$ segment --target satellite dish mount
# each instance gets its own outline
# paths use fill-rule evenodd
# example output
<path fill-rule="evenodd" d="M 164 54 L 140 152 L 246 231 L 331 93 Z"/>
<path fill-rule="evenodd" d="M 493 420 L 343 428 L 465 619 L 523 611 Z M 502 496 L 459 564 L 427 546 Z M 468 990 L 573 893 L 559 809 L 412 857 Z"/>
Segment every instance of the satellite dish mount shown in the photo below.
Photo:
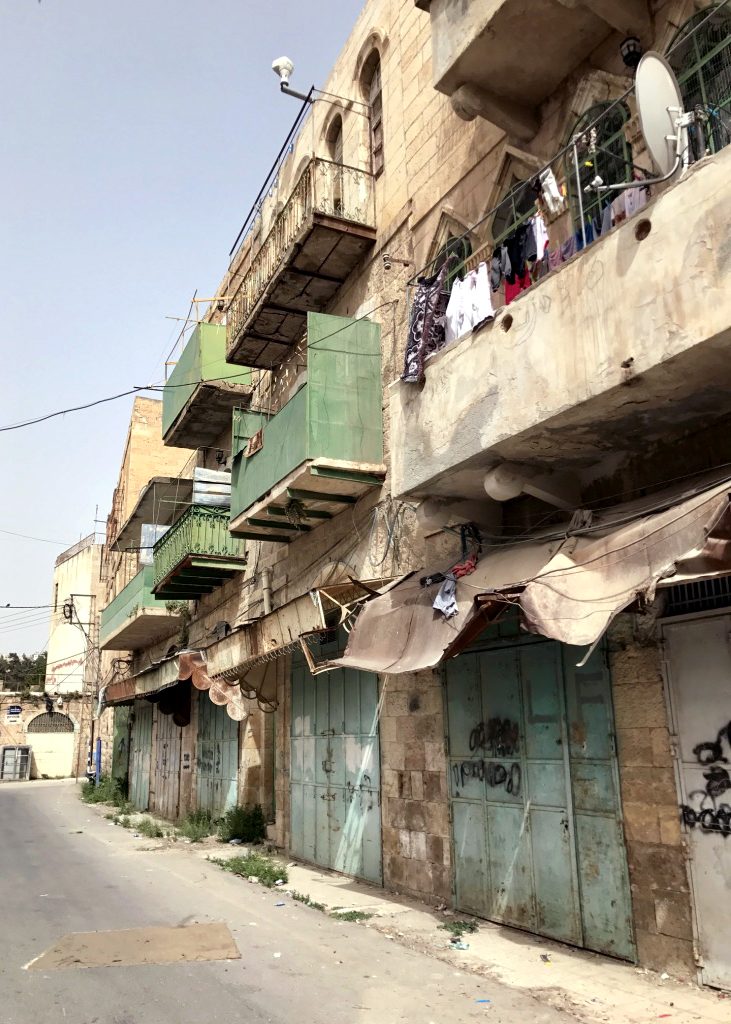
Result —
<path fill-rule="evenodd" d="M 635 84 L 635 95 L 641 130 L 649 153 L 660 172 L 658 177 L 605 185 L 598 174 L 583 191 L 602 193 L 610 191 L 622 191 L 666 182 L 676 176 L 681 169 L 686 169 L 688 162 L 688 127 L 702 120 L 697 111 L 686 113 L 677 79 L 668 61 L 659 53 L 650 51 L 642 57 L 637 68 Z M 596 151 L 596 128 L 590 131 L 589 152 Z"/>

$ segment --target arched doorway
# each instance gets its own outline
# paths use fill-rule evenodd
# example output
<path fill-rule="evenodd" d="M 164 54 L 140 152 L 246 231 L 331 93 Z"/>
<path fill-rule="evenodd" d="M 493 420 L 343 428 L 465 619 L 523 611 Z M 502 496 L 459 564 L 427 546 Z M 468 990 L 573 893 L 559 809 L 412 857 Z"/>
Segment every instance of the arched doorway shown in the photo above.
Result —
<path fill-rule="evenodd" d="M 31 719 L 27 726 L 28 740 L 32 747 L 32 756 L 31 777 L 36 778 L 64 778 L 73 775 L 74 724 L 69 716 L 60 712 L 52 711 L 42 713 Z"/>

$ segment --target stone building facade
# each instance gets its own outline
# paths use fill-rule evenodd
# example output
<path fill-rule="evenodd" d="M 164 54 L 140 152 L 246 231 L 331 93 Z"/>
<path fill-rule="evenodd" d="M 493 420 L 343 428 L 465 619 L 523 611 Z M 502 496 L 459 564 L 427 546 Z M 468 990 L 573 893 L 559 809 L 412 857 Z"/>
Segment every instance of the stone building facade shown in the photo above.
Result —
<path fill-rule="evenodd" d="M 141 604 L 109 633 L 112 645 L 141 636 L 129 649 L 109 648 L 105 716 L 134 713 L 124 744 L 137 805 L 174 817 L 199 808 L 219 814 L 237 801 L 263 805 L 273 839 L 291 854 L 425 899 L 722 988 L 731 985 L 727 925 L 713 914 L 725 893 L 707 880 L 707 857 L 726 857 L 729 695 L 721 634 L 731 605 L 724 545 L 729 324 L 727 171 L 731 154 L 719 62 L 731 62 L 731 19 L 721 4 L 541 0 L 530 15 L 514 0 L 457 5 L 445 0 L 368 0 L 322 92 L 314 94 L 207 310 L 189 339 L 165 395 L 160 437 L 188 454 L 170 473 L 189 487 L 174 516 L 116 507 L 107 535 L 110 553 L 141 524 L 164 528 L 154 546 L 153 593 L 179 593 L 166 630 Z M 430 356 L 419 384 L 400 380 L 417 281 L 456 250 L 461 273 L 474 270 L 539 209 L 555 260 L 510 301 L 502 285 L 492 294 L 496 315 Z M 653 176 L 632 90 L 632 53 L 667 52 L 689 106 L 702 79 L 710 130 L 683 174 L 605 216 L 590 182 L 600 169 L 610 183 Z M 456 577 L 457 615 L 445 622 L 433 611 L 431 578 L 473 557 L 478 563 Z M 369 440 L 378 415 L 357 419 L 375 392 L 382 416 L 378 449 Z M 546 169 L 554 172 L 555 209 L 535 197 Z M 218 540 L 203 546 L 190 522 L 215 522 Z M 215 515 L 205 511 L 205 487 L 221 488 Z M 708 667 L 701 681 L 693 675 L 693 653 L 702 650 Z M 516 50 L 517 32 L 536 55 L 530 66 Z M 139 471 L 139 493 L 159 470 Z M 544 580 L 561 579 L 559 605 Z M 380 368 L 370 346 L 377 330 Z"/>

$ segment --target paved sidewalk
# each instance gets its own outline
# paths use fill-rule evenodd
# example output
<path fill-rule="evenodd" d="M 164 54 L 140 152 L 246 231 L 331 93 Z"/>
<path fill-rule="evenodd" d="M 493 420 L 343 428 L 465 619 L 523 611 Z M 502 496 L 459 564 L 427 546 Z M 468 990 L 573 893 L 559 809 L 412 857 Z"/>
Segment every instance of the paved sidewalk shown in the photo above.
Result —
<path fill-rule="evenodd" d="M 463 936 L 470 949 L 458 951 L 451 947 L 449 932 L 439 928 L 440 923 L 469 919 L 469 915 L 439 910 L 405 896 L 391 894 L 378 887 L 308 865 L 279 858 L 287 866 L 288 884 L 278 890 L 286 900 L 289 892 L 296 892 L 331 911 L 355 910 L 373 915 L 363 925 L 377 930 L 393 941 L 451 964 L 455 974 L 468 982 L 470 975 L 475 977 L 475 991 L 485 992 L 484 978 L 536 995 L 542 1003 L 568 1012 L 587 1024 L 641 1024 L 662 1019 L 671 1024 L 689 1024 L 700 1021 L 716 1024 L 731 1023 L 731 996 L 678 981 L 609 958 L 579 950 L 514 929 L 477 919 L 478 932 Z M 148 850 L 186 850 L 195 858 L 239 856 L 246 848 L 219 844 L 213 837 L 196 844 L 145 839 L 117 828 L 120 842 Z M 88 809 L 102 815 L 110 810 L 102 805 Z"/>
<path fill-rule="evenodd" d="M 438 926 L 449 921 L 470 919 L 470 915 L 441 912 L 409 897 L 392 895 L 380 888 L 300 863 L 289 861 L 287 889 L 310 897 L 312 901 L 324 904 L 327 910 L 358 910 L 374 915 L 364 926 L 375 928 L 393 940 L 446 961 L 461 973 L 490 977 L 517 989 L 528 990 L 556 1008 L 567 1010 L 584 1022 L 640 1024 L 665 1018 L 669 1024 L 690 1024 L 697 1021 L 731 1023 L 731 998 L 722 998 L 717 992 L 667 978 L 603 956 L 582 951 L 511 928 L 476 919 L 479 932 L 463 936 L 470 949 L 461 952 L 450 948 L 450 934 Z M 225 857 L 239 852 L 235 847 L 223 848 L 219 846 L 217 856 Z M 549 962 L 540 959 L 547 954 Z"/>

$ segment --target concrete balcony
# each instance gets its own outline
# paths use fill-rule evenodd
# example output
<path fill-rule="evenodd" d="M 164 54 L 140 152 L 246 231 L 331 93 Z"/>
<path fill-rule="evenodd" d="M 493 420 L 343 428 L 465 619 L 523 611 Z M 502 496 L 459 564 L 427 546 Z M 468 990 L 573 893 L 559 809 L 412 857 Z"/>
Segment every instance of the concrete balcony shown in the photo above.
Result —
<path fill-rule="evenodd" d="M 162 430 L 164 443 L 169 446 L 188 448 L 211 447 L 229 424 L 233 407 L 247 404 L 250 396 L 250 373 L 226 363 L 226 326 L 205 323 L 197 324 L 163 390 Z"/>
<path fill-rule="evenodd" d="M 165 600 L 157 598 L 153 593 L 153 565 L 144 567 L 101 612 L 99 640 L 101 650 L 116 650 L 131 651 L 145 647 L 176 632 L 182 621 L 181 616 L 168 611 Z"/>
<path fill-rule="evenodd" d="M 727 416 L 731 369 L 731 208 L 728 198 L 731 146 L 716 155 L 694 166 L 687 175 L 637 214 L 519 296 L 492 323 L 452 344 L 427 361 L 424 389 L 400 382 L 391 385 L 390 402 L 393 491 L 399 496 L 442 496 L 485 500 L 484 473 L 506 460 L 535 468 L 589 473 L 609 455 L 615 458 L 679 438 Z"/>
<path fill-rule="evenodd" d="M 273 368 L 279 365 L 302 336 L 308 311 L 322 311 L 376 239 L 373 175 L 366 171 L 320 159 L 313 159 L 306 167 L 266 237 L 243 274 L 229 306 L 227 317 L 227 358 L 229 362 L 263 368 Z"/>
<path fill-rule="evenodd" d="M 153 550 L 154 563 L 153 590 L 156 597 L 168 600 L 193 600 L 211 592 L 235 574 L 244 570 L 246 563 L 245 543 L 229 534 L 229 508 L 214 508 L 193 504 L 156 543 Z"/>
<path fill-rule="evenodd" d="M 308 380 L 275 416 L 238 410 L 234 412 L 231 511 L 231 531 L 240 536 L 286 543 L 318 527 L 357 502 L 359 497 L 382 483 L 384 477 L 380 353 L 380 328 L 367 321 L 311 313 L 308 318 Z"/>
<path fill-rule="evenodd" d="M 615 31 L 619 39 L 632 33 L 648 43 L 651 24 L 647 0 L 530 0 L 471 0 L 467 3 L 450 0 L 416 0 L 416 7 L 429 11 L 431 20 L 434 87 L 451 98 L 455 111 L 467 121 L 482 116 L 518 139 L 529 140 L 538 130 L 538 108 L 568 75 Z M 520 40 L 520 50 L 525 56 L 516 71 L 516 40 Z"/>

